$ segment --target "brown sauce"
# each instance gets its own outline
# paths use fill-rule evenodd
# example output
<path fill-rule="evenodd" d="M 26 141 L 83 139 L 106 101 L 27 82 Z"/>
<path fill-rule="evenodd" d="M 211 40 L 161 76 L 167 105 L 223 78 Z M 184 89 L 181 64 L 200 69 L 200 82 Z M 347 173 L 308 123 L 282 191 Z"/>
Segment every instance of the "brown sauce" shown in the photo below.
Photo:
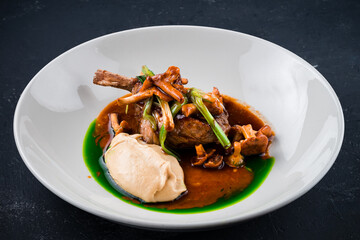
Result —
<path fill-rule="evenodd" d="M 252 124 L 252 126 L 254 130 L 258 130 L 263 126 L 265 125 L 264 121 L 261 119 L 260 114 L 251 109 L 251 106 L 241 103 L 236 99 L 226 95 L 222 95 L 224 103 L 224 105 L 227 110 L 229 114 L 229 116 L 228 120 L 231 126 L 236 124 L 241 125 Z"/>
<path fill-rule="evenodd" d="M 164 203 L 148 204 L 148 206 L 169 209 L 184 209 L 198 207 L 203 207 L 215 203 L 220 198 L 228 198 L 233 195 L 242 191 L 253 181 L 253 173 L 244 168 L 232 168 L 225 166 L 221 170 L 215 169 L 205 169 L 201 167 L 194 167 L 190 165 L 190 160 L 194 153 L 183 155 L 180 164 L 183 169 L 185 177 L 185 183 L 188 190 L 187 194 L 183 196 L 179 199 L 168 203 Z"/>
<path fill-rule="evenodd" d="M 249 171 L 244 167 L 238 168 L 231 168 L 225 165 L 222 169 L 205 169 L 202 167 L 197 167 L 191 166 L 190 158 L 195 155 L 194 151 L 186 151 L 178 150 L 177 152 L 181 154 L 181 159 L 180 164 L 184 170 L 185 181 L 188 191 L 183 196 L 176 200 L 171 202 L 151 204 L 146 204 L 146 206 L 169 209 L 185 209 L 199 207 L 203 207 L 214 203 L 221 198 L 228 198 L 233 195 L 242 191 L 251 183 L 254 177 L 253 173 Z M 139 111 L 135 111 L 139 106 L 135 104 L 128 105 L 126 114 L 126 106 L 119 106 L 116 100 L 105 107 L 99 115 L 96 121 L 95 134 L 101 148 L 105 150 L 112 138 L 111 130 L 109 126 L 109 113 L 118 113 L 119 119 L 125 120 L 130 124 L 132 129 L 138 129 L 139 122 L 134 121 L 134 114 Z M 225 107 L 229 113 L 229 121 L 230 125 L 239 124 L 239 125 L 252 124 L 254 129 L 258 130 L 264 125 L 264 121 L 256 114 L 252 112 L 250 107 L 239 102 L 235 99 L 229 96 L 223 95 L 224 103 Z M 133 202 L 137 202 L 135 199 Z"/>

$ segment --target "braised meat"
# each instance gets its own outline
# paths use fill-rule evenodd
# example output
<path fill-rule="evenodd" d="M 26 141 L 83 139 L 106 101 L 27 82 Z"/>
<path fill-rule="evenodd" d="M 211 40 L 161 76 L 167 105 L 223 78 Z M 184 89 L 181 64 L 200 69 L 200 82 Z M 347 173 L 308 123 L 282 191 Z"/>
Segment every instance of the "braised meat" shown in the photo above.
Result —
<path fill-rule="evenodd" d="M 93 79 L 93 83 L 98 85 L 105 86 L 109 86 L 122 89 L 129 91 L 131 91 L 135 85 L 138 81 L 137 78 L 131 78 L 127 77 L 117 74 L 109 72 L 105 70 L 100 70 L 99 68 L 95 74 L 94 78 Z"/>
<path fill-rule="evenodd" d="M 127 115 L 127 111 L 110 115 L 112 129 L 117 133 L 130 129 L 132 133 L 140 133 L 145 143 L 161 145 L 162 149 L 168 154 L 178 157 L 170 148 L 192 148 L 196 146 L 197 158 L 192 165 L 201 165 L 206 168 L 222 168 L 225 162 L 229 167 L 240 167 L 244 162 L 244 156 L 251 155 L 257 155 L 268 156 L 268 149 L 274 135 L 272 129 L 260 120 L 254 123 L 247 118 L 238 120 L 234 118 L 234 112 L 239 112 L 230 104 L 226 96 L 222 96 L 218 89 L 214 87 L 212 92 L 204 93 L 200 89 L 183 87 L 189 81 L 181 77 L 179 68 L 171 66 L 163 74 L 155 74 L 144 65 L 142 71 L 143 75 L 131 78 L 116 74 L 103 70 L 98 70 L 95 74 L 93 81 L 97 85 L 114 87 L 130 91 L 131 93 L 117 99 L 116 102 L 118 106 L 137 106 L 132 111 L 132 116 Z M 216 148 L 205 150 L 205 147 L 210 147 L 215 145 L 222 146 L 223 151 Z M 245 107 L 237 116 L 249 110 Z M 133 122 L 137 122 L 134 130 Z"/>
<path fill-rule="evenodd" d="M 145 119 L 141 119 L 141 121 L 139 129 L 139 133 L 142 134 L 143 138 L 144 141 L 150 144 L 155 144 L 159 145 L 159 141 L 158 137 L 156 133 L 152 127 L 151 123 L 147 120 Z"/>
<path fill-rule="evenodd" d="M 187 79 L 181 78 L 179 69 L 175 67 L 170 67 L 165 73 L 155 75 L 152 77 L 147 77 L 144 83 L 139 82 L 137 78 L 131 78 L 109 72 L 105 70 L 98 70 L 95 74 L 93 82 L 98 85 L 115 87 L 130 91 L 132 95 L 127 97 L 118 99 L 118 103 L 122 105 L 126 105 L 147 99 L 153 95 L 156 95 L 168 102 L 172 100 L 170 96 L 179 101 L 185 101 L 182 94 L 186 89 L 180 84 L 187 83 Z M 186 117 L 180 113 L 174 120 L 174 129 L 168 133 L 167 140 L 169 144 L 177 148 L 192 147 L 198 144 L 206 144 L 218 141 L 216 136 L 209 125 L 201 116 L 194 105 L 190 103 L 189 106 L 195 108 L 195 115 L 191 117 Z M 213 92 L 204 95 L 204 103 L 215 117 L 215 119 L 227 135 L 230 128 L 228 120 L 228 114 L 224 109 L 218 97 L 220 95 L 218 89 L 214 88 Z M 138 131 L 143 135 L 144 140 L 149 143 L 159 144 L 158 137 L 148 121 L 143 119 L 138 119 L 141 123 Z M 155 88 L 156 85 L 160 88 Z"/>
<path fill-rule="evenodd" d="M 186 117 L 183 115 L 179 115 L 174 119 L 175 127 L 173 131 L 169 133 L 167 139 L 169 143 L 173 146 L 177 148 L 187 148 L 192 147 L 199 144 L 207 144 L 217 142 L 217 138 L 208 123 L 198 119 L 190 117 Z M 215 117 L 216 120 L 226 134 L 230 131 L 230 126 L 227 120 L 228 116 L 226 112 L 223 112 L 222 114 Z"/>

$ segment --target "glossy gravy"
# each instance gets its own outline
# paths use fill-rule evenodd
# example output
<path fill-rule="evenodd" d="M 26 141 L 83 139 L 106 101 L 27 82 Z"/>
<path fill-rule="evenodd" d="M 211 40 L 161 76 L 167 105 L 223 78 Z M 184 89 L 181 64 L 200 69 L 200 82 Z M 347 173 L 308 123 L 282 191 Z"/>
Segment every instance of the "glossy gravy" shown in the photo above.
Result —
<path fill-rule="evenodd" d="M 205 169 L 202 167 L 195 167 L 191 166 L 190 160 L 196 153 L 191 150 L 178 150 L 177 152 L 181 154 L 181 159 L 180 164 L 183 169 L 185 177 L 185 181 L 188 191 L 178 199 L 171 202 L 150 204 L 144 204 L 146 206 L 171 210 L 174 209 L 186 209 L 198 207 L 203 207 L 215 203 L 218 199 L 222 198 L 226 199 L 244 190 L 252 181 L 254 177 L 253 173 L 244 167 L 238 168 L 231 168 L 225 165 L 222 169 Z M 137 129 L 139 123 L 133 119 L 137 111 L 135 109 L 140 107 L 136 104 L 132 104 L 127 107 L 118 105 L 116 100 L 105 107 L 99 115 L 96 121 L 94 133 L 98 145 L 105 151 L 112 139 L 113 134 L 109 124 L 109 119 L 108 115 L 111 113 L 118 113 L 119 119 L 128 121 L 132 129 Z M 251 123 L 254 129 L 258 130 L 264 125 L 264 121 L 256 114 L 252 112 L 250 107 L 239 102 L 235 99 L 223 94 L 224 104 L 229 113 L 229 121 L 230 125 L 238 124 L 242 125 Z M 140 204 L 136 199 L 131 201 Z M 124 198 L 129 200 L 128 196 Z"/>

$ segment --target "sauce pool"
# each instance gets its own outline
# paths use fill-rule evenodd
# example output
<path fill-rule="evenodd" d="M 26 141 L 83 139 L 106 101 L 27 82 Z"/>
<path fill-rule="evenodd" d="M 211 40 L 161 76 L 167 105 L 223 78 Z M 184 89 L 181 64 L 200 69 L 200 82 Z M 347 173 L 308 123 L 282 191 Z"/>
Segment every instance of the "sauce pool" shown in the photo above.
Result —
<path fill-rule="evenodd" d="M 269 173 L 274 163 L 274 158 L 270 158 L 265 160 L 260 157 L 245 157 L 246 167 L 236 169 L 225 166 L 222 170 L 208 169 L 204 169 L 200 167 L 192 167 L 190 163 L 190 157 L 194 155 L 194 152 L 184 151 L 181 155 L 182 160 L 180 163 L 184 171 L 185 179 L 185 183 L 188 189 L 188 193 L 179 199 L 172 202 L 149 204 L 143 204 L 120 193 L 106 177 L 107 173 L 103 168 L 103 148 L 97 144 L 99 141 L 95 132 L 96 126 L 96 119 L 90 124 L 85 137 L 83 147 L 83 155 L 85 163 L 94 179 L 111 194 L 125 202 L 149 210 L 170 213 L 198 213 L 216 210 L 224 208 L 234 204 L 244 199 L 256 190 L 263 182 Z"/>

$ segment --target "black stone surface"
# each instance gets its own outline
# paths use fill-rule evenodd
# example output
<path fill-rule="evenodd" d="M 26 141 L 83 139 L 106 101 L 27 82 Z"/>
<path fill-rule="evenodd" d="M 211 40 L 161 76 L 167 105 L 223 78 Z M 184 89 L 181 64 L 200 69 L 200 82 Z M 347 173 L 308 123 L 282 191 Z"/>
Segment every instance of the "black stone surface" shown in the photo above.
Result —
<path fill-rule="evenodd" d="M 197 1 L 66 1 L 53 0 L 20 1 L 0 1 L 0 76 L 1 100 L 0 111 L 1 127 L 0 147 L 1 153 L 0 182 L 0 239 L 181 239 L 193 237 L 202 239 L 360 239 L 360 160 L 359 156 L 360 126 L 360 1 L 320 1 L 316 0 L 294 1 L 219 1 L 215 0 Z M 228 29 L 251 34 L 278 44 L 299 55 L 317 68 L 328 80 L 338 95 L 344 111 L 346 126 L 345 138 L 342 149 L 334 165 L 325 177 L 309 192 L 294 202 L 272 213 L 223 229 L 191 233 L 146 231 L 119 225 L 100 218 L 78 209 L 57 197 L 38 182 L 26 167 L 19 155 L 14 142 L 12 125 L 13 115 L 18 98 L 29 81 L 44 65 L 63 52 L 83 42 L 108 33 L 139 27 L 170 24 L 180 24 L 210 26 Z"/>

